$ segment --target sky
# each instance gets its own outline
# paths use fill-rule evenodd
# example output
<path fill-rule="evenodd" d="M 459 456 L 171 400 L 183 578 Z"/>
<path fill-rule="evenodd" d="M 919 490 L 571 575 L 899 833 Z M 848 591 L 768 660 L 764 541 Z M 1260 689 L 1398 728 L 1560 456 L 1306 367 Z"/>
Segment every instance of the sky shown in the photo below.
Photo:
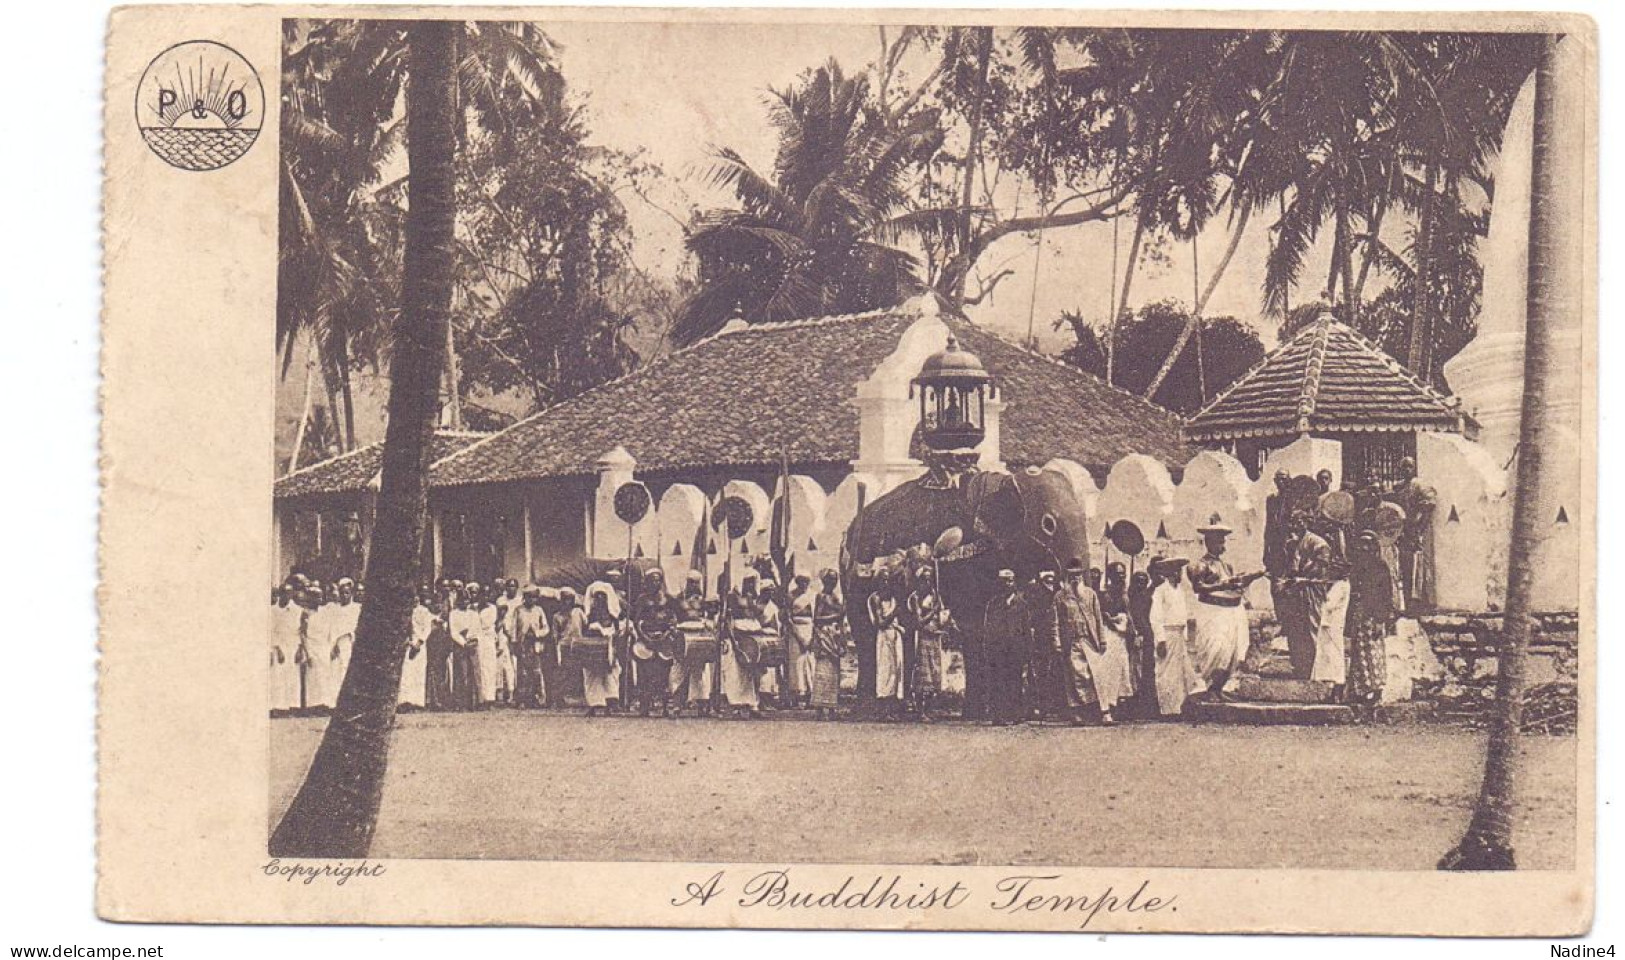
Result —
<path fill-rule="evenodd" d="M 759 170 L 770 170 L 777 141 L 768 120 L 767 91 L 789 87 L 804 70 L 834 57 L 850 74 L 864 69 L 879 56 L 879 36 L 875 26 L 545 22 L 544 29 L 561 45 L 560 66 L 574 93 L 585 96 L 593 139 L 604 145 L 643 154 L 664 169 L 667 180 L 650 193 L 653 205 L 633 196 L 627 199 L 638 263 L 658 275 L 672 275 L 682 260 L 680 220 L 692 206 L 725 206 L 730 198 L 703 182 L 715 146 L 732 146 Z M 1063 349 L 1071 334 L 1051 330 L 1051 323 L 1066 309 L 1103 320 L 1110 313 L 1113 228 L 1106 222 L 1048 231 L 1038 252 L 1034 238 L 1011 235 L 992 247 L 980 262 L 986 273 L 1011 269 L 990 300 L 967 310 L 971 318 L 1015 338 L 1031 329 L 1046 349 Z M 1234 315 L 1256 326 L 1267 346 L 1275 344 L 1275 321 L 1261 317 L 1260 290 L 1268 248 L 1268 218 L 1255 217 L 1206 310 L 1209 315 Z M 1143 260 L 1130 291 L 1129 307 L 1169 298 L 1193 301 L 1192 252 L 1188 242 L 1167 247 L 1165 260 Z M 1222 217 L 1195 241 L 1204 287 L 1229 241 L 1229 225 Z M 1330 261 L 1328 230 L 1308 259 L 1296 300 L 1310 300 Z M 1118 239 L 1120 260 L 1127 255 L 1130 229 L 1124 223 Z"/>

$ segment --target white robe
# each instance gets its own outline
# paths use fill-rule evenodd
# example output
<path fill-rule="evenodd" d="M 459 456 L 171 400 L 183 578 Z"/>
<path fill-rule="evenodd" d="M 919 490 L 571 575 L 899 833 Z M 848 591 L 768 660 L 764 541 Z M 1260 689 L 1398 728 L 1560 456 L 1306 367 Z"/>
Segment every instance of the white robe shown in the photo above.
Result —
<path fill-rule="evenodd" d="M 347 604 L 340 603 L 331 605 L 330 618 L 330 627 L 338 657 L 335 667 L 335 677 L 331 695 L 335 704 L 352 656 L 355 633 L 358 626 L 361 604 L 353 601 Z"/>
<path fill-rule="evenodd" d="M 788 685 L 792 695 L 799 699 L 810 695 L 814 668 L 813 641 L 813 611 L 815 595 L 810 590 L 791 600 L 791 614 L 786 635 L 786 649 Z"/>
<path fill-rule="evenodd" d="M 760 703 L 754 669 L 742 659 L 734 639 L 744 633 L 746 629 L 755 629 L 755 623 L 747 626 L 736 620 L 724 639 L 721 657 L 721 686 L 723 695 L 729 705 L 756 709 Z"/>
<path fill-rule="evenodd" d="M 616 629 L 613 624 L 603 624 L 588 621 L 583 629 L 584 635 L 609 638 L 608 652 L 602 664 L 582 665 L 584 699 L 588 707 L 599 708 L 607 706 L 608 700 L 619 699 L 620 670 L 614 659 L 614 636 Z"/>
<path fill-rule="evenodd" d="M 771 697 L 779 694 L 779 677 L 777 668 L 765 666 L 754 666 L 758 694 Z M 782 634 L 783 626 L 780 622 L 778 605 L 769 599 L 763 606 L 759 620 L 764 628 Z"/>
<path fill-rule="evenodd" d="M 1312 680 L 1338 684 L 1344 683 L 1346 674 L 1345 625 L 1350 594 L 1350 586 L 1347 578 L 1332 582 L 1322 609 L 1319 626 L 1315 638 L 1315 656 L 1311 676 Z"/>
<path fill-rule="evenodd" d="M 1102 618 L 1105 628 L 1100 639 L 1105 650 L 1097 651 L 1085 643 L 1083 651 L 1102 709 L 1109 710 L 1133 696 L 1134 691 L 1133 666 L 1125 634 L 1114 627 L 1111 617 L 1103 614 Z"/>
<path fill-rule="evenodd" d="M 335 605 L 323 604 L 304 613 L 302 620 L 302 647 L 304 651 L 305 703 L 306 708 L 333 706 L 342 677 L 340 665 L 335 656 L 335 636 L 332 630 L 332 611 Z"/>
<path fill-rule="evenodd" d="M 1149 618 L 1155 646 L 1162 651 L 1156 658 L 1155 680 L 1159 711 L 1163 716 L 1180 714 L 1188 695 L 1204 689 L 1191 663 L 1189 636 L 1188 610 L 1182 590 L 1173 584 L 1160 583 L 1153 593 Z"/>
<path fill-rule="evenodd" d="M 427 641 L 432 629 L 434 618 L 433 611 L 419 603 L 413 608 L 411 632 L 403 663 L 398 702 L 402 705 L 425 707 L 427 702 L 427 666 L 428 658 Z"/>
<path fill-rule="evenodd" d="M 300 707 L 300 666 L 298 662 L 302 608 L 290 604 L 273 606 L 271 615 L 268 683 L 268 708 L 272 710 L 286 710 Z"/>
<path fill-rule="evenodd" d="M 880 699 L 903 699 L 905 694 L 903 632 L 894 618 L 889 626 L 876 630 L 876 696 Z M 871 620 L 875 620 L 875 611 L 879 609 L 888 616 L 895 614 L 898 604 L 896 600 L 881 600 L 877 595 L 869 598 Z"/>
<path fill-rule="evenodd" d="M 478 610 L 480 697 L 478 702 L 493 702 L 506 697 L 511 688 L 505 638 L 498 630 L 499 614 L 496 606 L 487 604 Z"/>
<path fill-rule="evenodd" d="M 1233 673 L 1244 661 L 1250 646 L 1249 624 L 1245 605 L 1230 607 L 1198 602 L 1194 605 L 1195 637 L 1193 647 L 1196 657 L 1195 669 L 1204 681 L 1211 683 L 1221 673 Z"/>

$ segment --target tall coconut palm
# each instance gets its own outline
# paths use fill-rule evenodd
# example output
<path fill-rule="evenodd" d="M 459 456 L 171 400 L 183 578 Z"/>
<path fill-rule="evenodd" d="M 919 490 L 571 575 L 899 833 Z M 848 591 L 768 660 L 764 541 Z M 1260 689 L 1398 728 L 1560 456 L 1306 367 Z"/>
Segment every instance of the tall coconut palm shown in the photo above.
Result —
<path fill-rule="evenodd" d="M 508 53 L 522 45 L 536 56 L 536 47 L 499 27 L 422 19 L 398 26 L 395 56 L 401 59 L 406 96 L 407 208 L 405 215 L 400 309 L 391 328 L 390 392 L 380 485 L 365 577 L 368 601 L 362 610 L 351 661 L 329 723 L 302 787 L 273 833 L 269 848 L 275 856 L 363 857 L 370 846 L 380 804 L 415 589 L 421 574 L 421 548 L 426 522 L 430 441 L 439 413 L 439 390 L 455 275 L 456 150 L 471 109 L 486 111 L 481 119 L 500 119 L 501 104 L 476 101 L 472 107 L 463 95 L 483 90 L 472 81 L 492 69 L 510 70 L 522 85 L 535 82 L 534 60 L 517 61 Z"/>
<path fill-rule="evenodd" d="M 755 322 L 859 311 L 893 305 L 922 289 L 914 256 L 892 245 L 899 236 L 924 224 L 930 212 L 906 211 L 905 173 L 938 149 L 943 137 L 932 116 L 919 113 L 894 129 L 887 126 L 872 106 L 867 78 L 847 76 L 833 60 L 815 70 L 800 87 L 773 93 L 771 118 L 780 140 L 772 176 L 763 175 L 732 149 L 719 149 L 709 180 L 734 192 L 739 207 L 700 215 L 686 241 L 699 260 L 699 288 L 672 329 L 673 342 L 686 343 L 702 338 L 735 316 Z"/>
<path fill-rule="evenodd" d="M 1529 641 L 1536 627 L 1531 611 L 1535 555 L 1549 525 L 1543 493 L 1547 468 L 1544 455 L 1554 434 L 1548 401 L 1559 329 L 1572 326 L 1582 284 L 1577 253 L 1583 226 L 1582 187 L 1572 179 L 1584 166 L 1568 161 L 1579 148 L 1576 133 L 1559 125 L 1561 72 L 1559 43 L 1577 43 L 1547 34 L 1540 47 L 1536 76 L 1523 384 L 1504 623 L 1498 654 L 1496 696 L 1481 788 L 1469 826 L 1460 842 L 1439 862 L 1441 870 L 1506 870 L 1516 868 L 1512 829 Z"/>

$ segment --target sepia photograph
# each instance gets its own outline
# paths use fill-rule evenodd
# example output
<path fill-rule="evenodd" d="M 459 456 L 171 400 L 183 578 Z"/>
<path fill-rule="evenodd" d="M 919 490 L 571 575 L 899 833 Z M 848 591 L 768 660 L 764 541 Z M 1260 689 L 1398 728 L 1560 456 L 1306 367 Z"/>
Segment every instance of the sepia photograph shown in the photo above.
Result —
<path fill-rule="evenodd" d="M 1527 29 L 1277 28 L 1266 20 L 1064 26 L 1007 12 L 993 23 L 741 16 L 575 18 L 538 12 L 530 19 L 281 18 L 279 63 L 256 61 L 264 91 L 201 71 L 220 125 L 274 185 L 275 301 L 250 317 L 274 400 L 260 515 L 270 525 L 259 608 L 233 655 L 264 679 L 267 765 L 261 854 L 281 858 L 1379 871 L 1587 871 L 1591 832 L 1583 645 L 1594 637 L 1591 384 L 1595 36 Z M 165 147 L 193 137 L 161 71 L 146 95 Z M 262 99 L 278 110 L 256 139 L 236 110 Z"/>

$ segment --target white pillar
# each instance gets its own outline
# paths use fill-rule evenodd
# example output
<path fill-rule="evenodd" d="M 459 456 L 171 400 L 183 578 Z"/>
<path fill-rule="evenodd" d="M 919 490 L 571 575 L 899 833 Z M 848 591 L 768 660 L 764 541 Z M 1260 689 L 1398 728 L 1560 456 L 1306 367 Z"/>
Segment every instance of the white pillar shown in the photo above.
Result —
<path fill-rule="evenodd" d="M 600 457 L 597 463 L 598 482 L 592 506 L 590 549 L 593 556 L 603 559 L 624 559 L 628 538 L 627 525 L 616 515 L 614 507 L 615 492 L 623 485 L 635 479 L 636 461 L 624 447 L 618 445 Z"/>
<path fill-rule="evenodd" d="M 439 580 L 442 575 L 443 565 L 443 548 L 442 511 L 438 509 L 432 509 L 431 515 L 432 560 L 433 568 L 433 580 Z"/>
<path fill-rule="evenodd" d="M 523 526 L 524 582 L 528 585 L 534 578 L 534 548 L 530 505 L 528 499 L 528 493 L 521 493 L 523 499 L 521 513 L 521 519 Z"/>
<path fill-rule="evenodd" d="M 984 438 L 977 448 L 979 456 L 978 466 L 983 470 L 1006 471 L 1006 466 L 1002 458 L 1002 433 L 1001 426 L 1002 414 L 1008 404 L 1000 395 L 988 398 L 984 406 Z"/>

